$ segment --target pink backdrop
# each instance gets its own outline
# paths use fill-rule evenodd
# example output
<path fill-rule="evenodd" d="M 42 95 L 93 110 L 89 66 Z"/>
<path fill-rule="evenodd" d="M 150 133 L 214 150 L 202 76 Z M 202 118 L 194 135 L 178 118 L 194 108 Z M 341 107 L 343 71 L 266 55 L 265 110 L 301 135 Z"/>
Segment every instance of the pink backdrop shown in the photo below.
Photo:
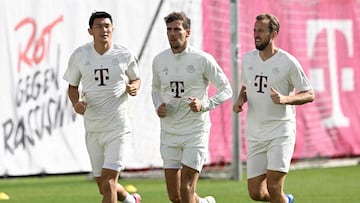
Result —
<path fill-rule="evenodd" d="M 273 13 L 279 18 L 281 25 L 277 45 L 291 53 L 298 58 L 311 81 L 316 92 L 316 100 L 312 103 L 297 107 L 297 142 L 293 159 L 299 159 L 321 157 L 344 157 L 360 155 L 360 109 L 357 104 L 359 97 L 357 93 L 360 86 L 359 56 L 360 42 L 358 37 L 360 20 L 360 2 L 355 0 L 320 0 L 316 1 L 308 0 L 281 1 L 275 0 L 262 1 L 261 0 L 245 1 L 238 0 L 239 31 L 239 56 L 254 48 L 252 31 L 256 15 L 262 13 Z M 203 0 L 203 46 L 205 50 L 213 54 L 230 79 L 231 74 L 229 21 L 225 20 L 229 18 L 229 1 L 217 0 Z M 210 146 L 212 163 L 231 161 L 231 143 L 232 139 L 231 130 L 231 101 L 212 112 L 213 127 L 211 133 Z M 242 159 L 246 158 L 246 144 L 242 135 Z M 245 114 L 242 114 L 242 124 L 244 121 Z"/>

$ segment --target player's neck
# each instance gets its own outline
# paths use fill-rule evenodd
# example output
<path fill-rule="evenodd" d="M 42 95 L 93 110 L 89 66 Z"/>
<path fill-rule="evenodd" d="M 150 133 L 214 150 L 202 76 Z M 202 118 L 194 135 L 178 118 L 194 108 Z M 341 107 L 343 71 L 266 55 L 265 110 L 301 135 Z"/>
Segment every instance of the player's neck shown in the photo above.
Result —
<path fill-rule="evenodd" d="M 103 55 L 106 51 L 110 49 L 111 45 L 111 42 L 108 42 L 104 43 L 94 43 L 94 47 L 97 53 L 101 55 Z"/>
<path fill-rule="evenodd" d="M 265 48 L 266 49 L 260 51 L 259 54 L 263 61 L 265 61 L 270 58 L 277 53 L 278 49 L 278 47 L 269 44 L 269 46 Z"/>
<path fill-rule="evenodd" d="M 178 54 L 183 52 L 187 47 L 188 46 L 188 42 L 186 41 L 183 45 L 175 48 L 173 47 L 171 47 L 171 49 L 174 54 Z"/>
<path fill-rule="evenodd" d="M 171 48 L 171 49 L 174 54 L 178 54 L 182 52 L 186 49 L 186 46 L 182 46 L 182 47 L 175 48 Z"/>

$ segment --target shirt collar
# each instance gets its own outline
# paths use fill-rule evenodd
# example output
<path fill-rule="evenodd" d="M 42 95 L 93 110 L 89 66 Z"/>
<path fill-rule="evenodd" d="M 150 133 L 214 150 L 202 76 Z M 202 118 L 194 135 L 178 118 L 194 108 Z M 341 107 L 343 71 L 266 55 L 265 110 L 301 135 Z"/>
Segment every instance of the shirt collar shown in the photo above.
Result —
<path fill-rule="evenodd" d="M 172 54 L 176 57 L 181 56 L 190 52 L 191 46 L 187 46 L 182 52 L 178 53 L 174 53 L 171 51 Z"/>

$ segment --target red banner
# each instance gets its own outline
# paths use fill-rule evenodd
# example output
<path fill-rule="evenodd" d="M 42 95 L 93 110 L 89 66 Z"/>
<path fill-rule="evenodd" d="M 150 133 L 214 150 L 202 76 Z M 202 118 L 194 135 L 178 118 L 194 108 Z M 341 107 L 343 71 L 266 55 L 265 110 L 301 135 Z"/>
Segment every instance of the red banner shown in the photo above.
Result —
<path fill-rule="evenodd" d="M 360 44 L 356 33 L 360 31 L 359 23 L 360 3 L 355 0 L 321 0 L 317 1 L 305 0 L 282 1 L 272 0 L 265 1 L 261 0 L 245 1 L 238 1 L 239 31 L 239 57 L 250 50 L 254 49 L 253 28 L 256 16 L 261 13 L 271 13 L 277 16 L 280 21 L 281 28 L 276 42 L 277 46 L 291 53 L 300 61 L 316 92 L 315 102 L 301 106 L 297 106 L 297 140 L 293 159 L 299 159 L 321 157 L 344 157 L 360 155 L 360 138 L 357 134 L 360 130 L 360 109 L 357 104 L 359 97 L 356 90 L 360 88 L 359 52 Z M 231 70 L 230 63 L 230 26 L 228 21 L 220 21 L 229 17 L 229 2 L 218 0 L 203 0 L 203 46 L 205 50 L 213 54 L 229 77 Z M 211 151 L 211 161 L 232 160 L 228 155 L 231 151 L 231 115 L 228 111 L 232 107 L 224 106 L 227 120 L 221 117 L 222 112 L 216 111 L 212 112 L 213 125 L 210 149 L 218 152 Z M 246 143 L 243 142 L 242 158 L 246 157 Z M 246 117 L 243 112 L 242 118 Z M 246 122 L 243 118 L 241 122 Z"/>

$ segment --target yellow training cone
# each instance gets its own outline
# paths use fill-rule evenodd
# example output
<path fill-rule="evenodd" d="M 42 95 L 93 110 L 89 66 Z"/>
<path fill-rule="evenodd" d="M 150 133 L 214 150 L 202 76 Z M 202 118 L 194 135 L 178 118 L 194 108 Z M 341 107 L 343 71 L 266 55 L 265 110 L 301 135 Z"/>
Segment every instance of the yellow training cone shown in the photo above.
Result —
<path fill-rule="evenodd" d="M 0 200 L 9 200 L 10 198 L 6 193 L 2 192 L 0 192 Z"/>
<path fill-rule="evenodd" d="M 137 192 L 137 188 L 133 185 L 129 184 L 125 186 L 124 187 L 124 188 L 127 192 L 132 193 L 133 193 Z"/>

